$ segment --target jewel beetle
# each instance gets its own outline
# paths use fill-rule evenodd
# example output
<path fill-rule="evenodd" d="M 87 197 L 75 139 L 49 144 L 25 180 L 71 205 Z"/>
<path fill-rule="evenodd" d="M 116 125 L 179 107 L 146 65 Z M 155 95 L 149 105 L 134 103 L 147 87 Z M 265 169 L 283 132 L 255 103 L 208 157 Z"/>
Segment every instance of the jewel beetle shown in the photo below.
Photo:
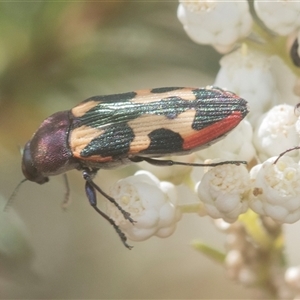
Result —
<path fill-rule="evenodd" d="M 128 221 L 134 223 L 129 213 L 123 210 L 115 200 L 104 192 L 93 180 L 97 172 L 101 169 L 110 169 L 124 165 L 145 161 L 151 164 L 164 166 L 179 165 L 203 166 L 205 164 L 193 164 L 177 162 L 170 160 L 158 160 L 154 158 L 170 155 L 178 155 L 187 154 L 208 146 L 222 138 L 237 125 L 248 113 L 247 102 L 235 94 L 216 87 L 197 88 L 175 87 L 168 87 L 136 91 L 126 93 L 92 97 L 85 100 L 70 110 L 57 112 L 44 120 L 32 137 L 26 144 L 23 151 L 22 170 L 26 180 L 42 184 L 48 182 L 50 176 L 61 174 L 73 169 L 81 170 L 85 183 L 85 189 L 87 197 L 92 207 L 114 227 L 126 247 L 131 248 L 126 242 L 126 237 L 113 220 L 97 207 L 96 191 L 100 193 L 110 201 L 114 203 Z M 212 164 L 212 166 L 229 163 L 246 163 L 242 161 L 229 161 Z"/>

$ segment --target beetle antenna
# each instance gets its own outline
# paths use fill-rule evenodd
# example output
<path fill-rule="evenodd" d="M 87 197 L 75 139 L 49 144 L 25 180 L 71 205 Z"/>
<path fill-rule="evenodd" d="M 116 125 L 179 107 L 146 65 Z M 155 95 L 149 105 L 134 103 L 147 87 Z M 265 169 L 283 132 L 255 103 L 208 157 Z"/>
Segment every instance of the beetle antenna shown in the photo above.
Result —
<path fill-rule="evenodd" d="M 13 191 L 11 195 L 8 199 L 4 207 L 5 208 L 2 210 L 7 212 L 9 207 L 13 204 L 13 201 L 21 185 L 26 181 L 28 180 L 25 178 L 19 182 L 19 183 Z"/>
<path fill-rule="evenodd" d="M 275 165 L 281 157 L 285 155 L 285 154 L 294 150 L 300 149 L 300 146 L 296 146 L 292 148 L 286 150 L 280 154 L 279 155 L 275 161 L 274 162 Z"/>
<path fill-rule="evenodd" d="M 62 209 L 65 210 L 66 210 L 68 206 L 69 206 L 71 202 L 70 193 L 70 188 L 68 178 L 66 173 L 64 173 L 63 176 L 66 189 L 65 194 L 65 195 L 62 205 Z"/>

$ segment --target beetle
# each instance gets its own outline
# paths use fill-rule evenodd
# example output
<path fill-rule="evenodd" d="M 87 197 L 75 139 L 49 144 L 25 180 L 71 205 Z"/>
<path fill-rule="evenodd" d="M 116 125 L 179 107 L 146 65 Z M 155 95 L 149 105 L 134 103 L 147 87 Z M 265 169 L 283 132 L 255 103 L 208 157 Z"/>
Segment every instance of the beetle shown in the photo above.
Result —
<path fill-rule="evenodd" d="M 100 169 L 110 169 L 129 164 L 145 161 L 151 164 L 164 166 L 177 165 L 204 166 L 204 164 L 183 163 L 170 160 L 158 160 L 154 158 L 170 155 L 178 155 L 187 154 L 208 146 L 222 138 L 230 131 L 237 126 L 248 113 L 247 102 L 235 94 L 216 87 L 197 88 L 177 87 L 168 87 L 134 91 L 126 93 L 92 97 L 85 100 L 70 110 L 57 112 L 45 119 L 32 137 L 26 144 L 23 151 L 22 168 L 25 179 L 39 184 L 43 184 L 49 181 L 49 176 L 54 176 L 75 169 L 81 171 L 85 182 L 85 189 L 87 197 L 92 207 L 114 227 L 126 247 L 131 248 L 126 242 L 126 237 L 113 220 L 97 207 L 97 191 L 114 204 L 130 222 L 135 223 L 129 213 L 122 209 L 117 202 L 94 183 L 93 179 Z M 242 161 L 230 161 L 210 164 L 212 166 L 229 163 L 246 163 Z"/>

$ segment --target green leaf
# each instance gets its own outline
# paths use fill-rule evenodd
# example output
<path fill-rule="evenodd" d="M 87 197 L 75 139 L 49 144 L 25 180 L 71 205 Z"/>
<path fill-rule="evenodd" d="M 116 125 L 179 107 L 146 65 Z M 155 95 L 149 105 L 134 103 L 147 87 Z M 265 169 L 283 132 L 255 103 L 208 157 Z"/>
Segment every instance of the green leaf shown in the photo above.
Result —
<path fill-rule="evenodd" d="M 208 257 L 217 262 L 223 264 L 226 257 L 226 254 L 218 250 L 199 240 L 196 240 L 191 243 L 194 249 L 195 249 L 204 254 Z"/>

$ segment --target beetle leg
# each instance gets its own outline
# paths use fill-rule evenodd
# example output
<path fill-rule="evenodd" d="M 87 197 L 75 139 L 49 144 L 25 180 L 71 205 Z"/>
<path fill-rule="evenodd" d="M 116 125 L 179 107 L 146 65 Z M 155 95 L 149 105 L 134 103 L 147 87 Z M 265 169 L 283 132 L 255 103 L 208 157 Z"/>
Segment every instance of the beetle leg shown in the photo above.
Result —
<path fill-rule="evenodd" d="M 233 164 L 238 165 L 243 164 L 247 164 L 247 162 L 245 161 L 225 161 L 221 162 L 204 164 L 196 163 L 179 162 L 171 160 L 161 160 L 153 158 L 147 157 L 136 156 L 129 159 L 133 162 L 140 162 L 145 161 L 149 163 L 150 164 L 157 166 L 170 166 L 177 165 L 194 166 L 199 167 L 197 166 L 206 167 L 208 166 L 213 167 L 226 164 Z"/>
<path fill-rule="evenodd" d="M 116 224 L 114 220 L 112 219 L 98 208 L 97 205 L 97 201 L 96 192 L 94 187 L 91 183 L 91 181 L 86 180 L 85 188 L 86 194 L 88 198 L 91 205 L 96 211 L 98 213 L 112 225 L 119 236 L 122 242 L 125 246 L 126 248 L 131 249 L 132 249 L 132 246 L 128 245 L 126 242 L 127 238 L 125 234 L 122 231 Z"/>
<path fill-rule="evenodd" d="M 82 174 L 83 174 L 83 178 L 88 182 L 90 187 L 93 187 L 94 192 L 95 190 L 96 190 L 112 203 L 114 204 L 123 215 L 125 219 L 129 221 L 132 223 L 132 224 L 136 222 L 130 217 L 130 213 L 124 210 L 116 201 L 116 200 L 103 191 L 100 187 L 95 184 L 92 179 L 98 170 L 94 169 L 92 171 L 88 170 L 84 170 Z M 89 200 L 91 205 L 94 207 L 97 205 L 96 194 L 95 192 L 92 194 L 87 194 Z M 87 184 L 86 186 L 86 193 L 87 191 Z"/>
<path fill-rule="evenodd" d="M 65 184 L 66 189 L 65 194 L 64 201 L 63 199 L 62 205 L 62 209 L 65 210 L 66 210 L 66 208 L 70 205 L 71 201 L 70 194 L 70 190 L 68 178 L 66 173 L 64 173 L 63 176 Z"/>

